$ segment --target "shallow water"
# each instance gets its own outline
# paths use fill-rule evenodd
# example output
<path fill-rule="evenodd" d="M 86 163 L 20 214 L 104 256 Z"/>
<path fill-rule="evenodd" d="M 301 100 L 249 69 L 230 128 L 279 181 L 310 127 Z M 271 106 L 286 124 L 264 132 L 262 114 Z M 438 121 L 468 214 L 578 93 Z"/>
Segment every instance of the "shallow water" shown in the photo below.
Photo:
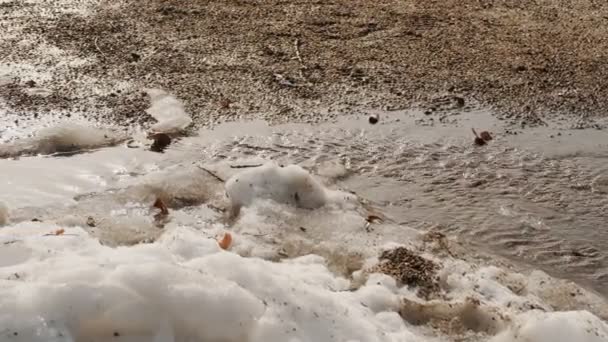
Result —
<path fill-rule="evenodd" d="M 608 232 L 605 228 L 608 216 L 608 133 L 597 130 L 562 130 L 558 127 L 530 129 L 516 135 L 506 135 L 500 122 L 484 112 L 469 113 L 448 125 L 423 125 L 424 115 L 415 112 L 382 114 L 380 125 L 370 125 L 364 116 L 321 126 L 293 125 L 270 127 L 263 122 L 233 123 L 202 131 L 199 136 L 183 138 L 163 154 L 120 146 L 69 157 L 25 157 L 15 160 L 0 160 L 5 177 L 0 186 L 4 201 L 14 208 L 77 203 L 76 195 L 137 183 L 145 174 L 179 165 L 222 162 L 238 164 L 245 160 L 273 160 L 282 164 L 296 163 L 371 201 L 398 222 L 424 230 L 433 229 L 444 232 L 478 248 L 500 254 L 590 286 L 608 295 Z M 495 139 L 481 148 L 472 144 L 471 126 L 495 132 Z"/>
<path fill-rule="evenodd" d="M 224 143 L 200 144 L 205 160 L 234 160 L 254 156 L 276 160 L 284 163 L 293 162 L 308 166 L 312 171 L 344 172 L 337 175 L 337 184 L 372 201 L 399 222 L 426 230 L 431 228 L 459 237 L 463 242 L 546 270 L 553 274 L 574 280 L 608 294 L 608 231 L 604 229 L 608 218 L 608 133 L 597 130 L 562 130 L 558 126 L 529 129 L 516 135 L 506 134 L 501 122 L 481 111 L 460 117 L 456 124 L 426 126 L 419 124 L 424 115 L 414 113 L 382 114 L 383 119 L 379 125 L 371 126 L 362 118 L 316 127 L 289 125 L 272 130 L 261 124 L 232 124 L 224 132 L 260 132 L 257 136 L 240 136 Z M 483 128 L 498 133 L 489 145 L 481 147 L 473 146 L 471 127 Z M 179 144 L 181 149 L 197 149 L 195 140 L 190 144 Z"/>
<path fill-rule="evenodd" d="M 180 236 L 185 226 L 197 228 L 197 238 L 215 238 L 227 228 L 235 234 L 234 252 L 245 257 L 254 256 L 269 260 L 289 259 L 314 253 L 325 258 L 333 274 L 348 276 L 363 267 L 367 259 L 388 243 L 414 244 L 418 232 L 437 231 L 458 239 L 461 247 L 450 247 L 463 259 L 477 260 L 482 254 L 490 263 L 503 264 L 501 257 L 508 258 L 521 269 L 541 269 L 557 277 L 570 279 L 605 295 L 608 282 L 608 233 L 603 229 L 608 215 L 608 134 L 599 130 L 561 130 L 560 126 L 530 129 L 516 135 L 504 134 L 506 128 L 485 111 L 458 115 L 450 124 L 432 123 L 421 112 L 381 113 L 381 123 L 371 126 L 363 116 L 318 126 L 296 124 L 270 127 L 263 122 L 231 123 L 176 140 L 164 153 L 149 152 L 143 133 L 133 132 L 134 141 L 106 148 L 104 140 L 83 154 L 31 156 L 0 160 L 4 176 L 0 184 L 1 200 L 9 206 L 11 224 L 24 225 L 25 232 L 63 226 L 78 237 L 85 231 L 106 246 L 139 245 L 160 239 L 152 248 L 166 248 L 162 235 Z M 238 221 L 231 221 L 224 182 L 232 176 L 270 160 L 280 164 L 298 164 L 315 175 L 326 186 L 358 194 L 358 201 L 352 202 L 345 193 L 342 205 L 313 210 L 283 207 L 264 202 L 241 212 Z M 593 297 L 577 297 L 579 290 L 567 285 L 551 285 L 545 276 L 531 276 L 524 287 L 557 310 L 588 309 L 603 318 L 608 317 L 608 307 Z M 10 268 L 32 256 L 13 242 L 23 238 L 13 227 L 10 235 L 2 235 L 5 266 Z M 473 146 L 471 127 L 492 132 L 494 138 L 487 146 Z M 152 204 L 159 197 L 170 207 L 171 216 L 161 219 Z M 367 223 L 365 218 L 370 212 L 380 216 L 384 223 Z M 481 332 L 493 334 L 500 328 L 492 325 Z M 475 275 L 476 282 L 485 279 L 485 275 Z M 19 132 L 12 130 L 11 137 L 19 137 Z"/>

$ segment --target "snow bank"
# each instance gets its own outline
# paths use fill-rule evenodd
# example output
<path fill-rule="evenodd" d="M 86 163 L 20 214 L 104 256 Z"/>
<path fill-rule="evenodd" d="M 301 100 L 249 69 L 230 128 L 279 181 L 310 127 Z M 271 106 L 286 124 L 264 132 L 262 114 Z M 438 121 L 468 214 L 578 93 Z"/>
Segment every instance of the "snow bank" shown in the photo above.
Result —
<path fill-rule="evenodd" d="M 113 130 L 79 124 L 64 122 L 52 127 L 42 129 L 36 133 L 34 137 L 16 140 L 14 143 L 0 145 L 0 157 L 4 158 L 32 154 L 52 154 L 58 152 L 71 152 L 115 145 L 125 140 L 126 136 Z"/>
<path fill-rule="evenodd" d="M 425 252 L 419 232 L 386 220 L 370 223 L 357 206 L 326 205 L 357 198 L 327 189 L 299 166 L 265 165 L 236 173 L 224 187 L 234 204 L 244 206 L 242 214 L 228 223 L 203 205 L 221 195 L 222 182 L 198 167 L 177 165 L 162 172 L 150 174 L 116 191 L 83 197 L 76 206 L 58 212 L 55 220 L 44 216 L 43 222 L 16 222 L 0 229 L 0 341 L 51 341 L 206 342 L 405 341 L 571 341 L 593 342 L 606 340 L 606 324 L 588 312 L 556 305 L 550 298 L 572 298 L 571 291 L 545 293 L 544 288 L 560 288 L 539 275 L 527 276 L 496 267 L 478 265 L 452 257 L 441 257 Z M 413 254 L 434 262 L 432 296 L 418 296 L 415 282 L 402 287 L 389 275 L 370 273 L 380 251 L 398 246 L 407 247 Z M 128 225 L 138 227 L 133 218 L 153 220 L 149 200 L 164 196 L 198 204 L 184 207 L 176 200 L 172 205 L 168 222 L 163 229 L 149 227 L 161 235 L 154 242 L 114 248 L 99 242 L 87 232 L 93 230 L 130 234 Z M 234 241 L 228 252 L 219 248 L 215 238 L 227 230 L 231 231 Z M 96 227 L 86 226 L 82 219 L 95 214 Z M 598 306 L 607 307 L 603 299 L 596 300 Z M 80 215 L 78 220 L 70 219 L 67 214 Z M 413 274 L 422 270 L 411 264 Z"/>
<path fill-rule="evenodd" d="M 547 342 L 573 341 L 588 342 L 605 341 L 608 335 L 606 324 L 588 312 L 543 312 L 533 309 L 551 310 L 532 295 L 517 294 L 509 289 L 520 282 L 525 287 L 525 277 L 492 267 L 477 268 L 462 261 L 446 265 L 441 276 L 445 293 L 444 299 L 424 301 L 407 288 L 399 288 L 395 280 L 386 275 L 371 274 L 361 286 L 353 287 L 353 282 L 330 271 L 323 257 L 308 255 L 276 262 L 255 258 L 246 258 L 220 249 L 215 239 L 205 237 L 203 232 L 184 227 L 172 227 L 154 243 L 114 248 L 102 245 L 79 227 L 65 229 L 62 235 L 49 235 L 62 227 L 42 222 L 25 222 L 0 229 L 0 314 L 0 340 L 37 342 L 48 341 L 149 341 L 272 342 L 295 341 L 448 341 L 460 331 L 470 331 L 492 342 L 522 341 Z M 439 323 L 439 330 L 429 330 L 427 326 Z"/>
<path fill-rule="evenodd" d="M 186 113 L 182 102 L 171 95 L 162 90 L 156 89 L 145 89 L 151 99 L 151 107 L 146 110 L 148 114 L 155 118 L 158 122 L 151 127 L 152 131 L 159 133 L 178 133 L 192 123 L 192 118 Z"/>
<path fill-rule="evenodd" d="M 393 310 L 398 302 L 395 292 L 377 285 L 354 292 L 348 291 L 349 282 L 328 272 L 321 257 L 308 256 L 281 263 L 275 263 L 254 258 L 245 258 L 219 250 L 216 242 L 188 229 L 177 229 L 162 237 L 157 243 L 112 249 L 101 245 L 79 228 L 70 228 L 61 236 L 42 236 L 58 227 L 32 222 L 2 229 L 1 239 L 19 240 L 10 244 L 12 259 L 4 259 L 0 272 L 0 312 L 9 314 L 0 316 L 0 340 L 25 341 L 105 341 L 110 339 L 121 341 L 331 341 L 415 341 L 417 335 L 407 327 Z M 374 310 L 360 304 L 366 301 Z"/>
<path fill-rule="evenodd" d="M 558 312 L 548 313 L 533 311 L 518 316 L 510 329 L 490 340 L 490 342 L 526 342 L 530 341 L 537 342 L 603 342 L 608 341 L 608 325 L 590 313 L 585 311 Z"/>
<path fill-rule="evenodd" d="M 354 196 L 343 192 L 328 190 L 309 173 L 298 165 L 279 166 L 273 163 L 267 163 L 262 166 L 249 169 L 234 176 L 226 182 L 226 192 L 231 201 L 233 207 L 249 206 L 257 199 L 269 199 L 279 203 L 292 205 L 296 207 L 310 209 L 320 208 L 328 203 L 335 203 L 341 200 L 353 200 Z"/>

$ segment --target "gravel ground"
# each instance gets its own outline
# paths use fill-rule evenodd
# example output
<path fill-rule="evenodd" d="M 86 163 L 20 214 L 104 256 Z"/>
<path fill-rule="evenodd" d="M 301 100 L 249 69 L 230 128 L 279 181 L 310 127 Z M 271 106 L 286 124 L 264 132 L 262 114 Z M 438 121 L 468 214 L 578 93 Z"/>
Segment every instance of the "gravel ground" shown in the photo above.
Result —
<path fill-rule="evenodd" d="M 438 112 L 458 113 L 471 108 L 488 107 L 500 117 L 522 126 L 575 118 L 576 127 L 593 126 L 607 117 L 608 97 L 608 2 L 592 0 L 364 0 L 234 0 L 220 1 L 166 0 L 136 1 L 0 0 L 0 72 L 3 64 L 8 72 L 0 76 L 0 98 L 11 111 L 22 114 L 60 112 L 66 115 L 75 112 L 123 125 L 145 123 L 151 119 L 143 112 L 149 102 L 141 89 L 157 86 L 183 99 L 197 126 L 248 118 L 263 118 L 275 123 L 291 121 L 320 122 L 345 114 L 371 110 L 391 111 L 419 107 L 431 116 Z"/>

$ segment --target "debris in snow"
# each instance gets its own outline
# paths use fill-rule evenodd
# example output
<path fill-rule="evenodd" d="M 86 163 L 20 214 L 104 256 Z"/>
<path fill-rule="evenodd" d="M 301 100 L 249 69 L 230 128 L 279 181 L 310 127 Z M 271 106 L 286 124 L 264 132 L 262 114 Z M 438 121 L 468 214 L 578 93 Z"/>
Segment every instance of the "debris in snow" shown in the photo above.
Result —
<path fill-rule="evenodd" d="M 171 138 L 168 134 L 162 133 L 154 133 L 149 135 L 149 138 L 153 139 L 154 141 L 150 148 L 151 151 L 156 152 L 162 153 L 171 143 Z"/>
<path fill-rule="evenodd" d="M 9 212 L 8 208 L 4 203 L 0 202 L 0 226 L 5 225 L 8 223 L 9 219 Z"/>
<path fill-rule="evenodd" d="M 167 134 L 180 132 L 191 124 L 192 120 L 188 114 L 185 111 L 183 104 L 178 99 L 162 90 L 156 89 L 147 89 L 146 91 L 151 99 L 151 107 L 146 110 L 148 114 L 155 118 L 158 122 L 151 127 L 152 132 L 157 133 L 163 133 Z"/>
<path fill-rule="evenodd" d="M 218 242 L 219 247 L 225 250 L 229 249 L 232 243 L 232 235 L 228 232 L 224 234 L 223 238 L 219 241 Z"/>
<path fill-rule="evenodd" d="M 47 236 L 55 236 L 64 235 L 65 231 L 64 229 L 58 229 L 50 233 L 44 235 Z"/>
<path fill-rule="evenodd" d="M 394 249 L 384 251 L 379 255 L 380 263 L 374 266 L 370 269 L 370 273 L 381 273 L 386 274 L 394 278 L 401 284 L 411 286 L 418 287 L 418 295 L 424 298 L 428 298 L 439 291 L 439 284 L 435 273 L 439 270 L 439 265 L 433 261 L 425 258 L 415 253 L 404 247 L 398 247 Z"/>
<path fill-rule="evenodd" d="M 473 128 L 472 127 L 472 131 L 475 136 L 474 143 L 475 145 L 480 146 L 486 145 L 486 143 L 493 139 L 489 132 L 485 131 L 481 132 L 482 133 L 478 135 L 475 129 Z"/>

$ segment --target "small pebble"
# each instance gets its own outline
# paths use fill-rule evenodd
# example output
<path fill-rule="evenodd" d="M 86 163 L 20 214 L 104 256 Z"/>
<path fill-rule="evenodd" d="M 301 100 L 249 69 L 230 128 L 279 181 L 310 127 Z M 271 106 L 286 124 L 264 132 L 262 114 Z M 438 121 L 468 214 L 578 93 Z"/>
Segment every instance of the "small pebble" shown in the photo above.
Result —
<path fill-rule="evenodd" d="M 379 120 L 379 115 L 375 114 L 371 115 L 370 115 L 368 120 L 370 124 L 376 124 Z"/>
<path fill-rule="evenodd" d="M 155 152 L 163 152 L 171 143 L 171 139 L 169 135 L 163 133 L 153 134 L 152 138 L 154 141 L 150 149 Z"/>

